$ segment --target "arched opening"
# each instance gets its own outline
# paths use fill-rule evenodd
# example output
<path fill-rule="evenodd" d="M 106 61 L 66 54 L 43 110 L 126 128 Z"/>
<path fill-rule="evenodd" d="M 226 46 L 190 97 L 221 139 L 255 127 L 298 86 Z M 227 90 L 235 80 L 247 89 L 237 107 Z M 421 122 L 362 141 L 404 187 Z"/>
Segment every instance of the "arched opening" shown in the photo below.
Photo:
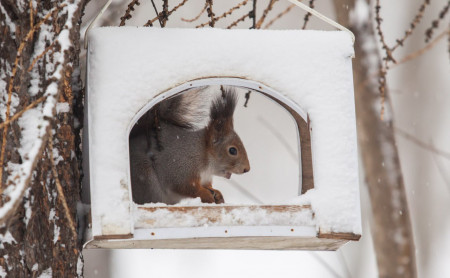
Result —
<path fill-rule="evenodd" d="M 140 109 L 129 126 L 130 141 L 129 145 L 133 143 L 132 137 L 142 121 L 142 119 L 151 115 L 152 107 L 170 98 L 194 89 L 209 86 L 213 92 L 222 86 L 234 87 L 240 98 L 234 115 L 235 129 L 241 138 L 247 151 L 252 169 L 249 173 L 241 176 L 234 176 L 229 180 L 214 178 L 213 186 L 224 194 L 226 203 L 253 204 L 279 203 L 304 193 L 314 187 L 310 132 L 307 114 L 295 103 L 269 87 L 257 82 L 240 78 L 204 78 L 185 83 L 160 94 Z M 135 189 L 131 180 L 131 192 Z M 283 163 L 287 160 L 291 160 L 291 163 Z M 272 146 L 277 145 L 278 149 Z"/>

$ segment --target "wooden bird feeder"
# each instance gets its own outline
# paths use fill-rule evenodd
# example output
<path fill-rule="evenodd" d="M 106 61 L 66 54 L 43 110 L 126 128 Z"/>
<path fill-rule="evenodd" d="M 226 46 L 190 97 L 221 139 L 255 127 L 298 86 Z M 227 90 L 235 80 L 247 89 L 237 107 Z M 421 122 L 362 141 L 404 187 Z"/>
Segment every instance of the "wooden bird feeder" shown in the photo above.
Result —
<path fill-rule="evenodd" d="M 335 250 L 348 241 L 359 239 L 361 234 L 355 118 L 351 61 L 353 53 L 352 37 L 341 31 L 318 32 L 314 31 L 217 30 L 125 28 L 96 28 L 89 32 L 85 129 L 84 145 L 86 182 L 91 194 L 91 235 L 85 243 L 85 248 L 178 248 Z M 266 95 L 286 109 L 294 117 L 298 130 L 301 167 L 301 194 L 293 201 L 275 205 L 207 205 L 201 206 L 135 205 L 131 198 L 129 154 L 129 134 L 136 121 L 153 106 L 167 98 L 191 88 L 217 84 L 241 87 Z"/>

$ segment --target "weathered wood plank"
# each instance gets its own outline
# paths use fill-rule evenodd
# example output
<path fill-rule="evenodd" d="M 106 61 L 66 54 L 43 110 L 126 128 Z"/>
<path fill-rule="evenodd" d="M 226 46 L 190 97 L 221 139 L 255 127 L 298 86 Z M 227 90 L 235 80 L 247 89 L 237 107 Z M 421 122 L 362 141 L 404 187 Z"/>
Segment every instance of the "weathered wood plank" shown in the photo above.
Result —
<path fill-rule="evenodd" d="M 133 248 L 148 249 L 152 248 L 159 249 L 227 249 L 250 250 L 303 250 L 332 251 L 337 250 L 339 247 L 348 242 L 348 240 L 310 237 L 309 237 L 231 237 L 227 238 L 199 238 L 177 239 L 149 240 L 95 240 L 86 244 L 84 248 L 110 248 L 115 249 L 122 248 L 126 249 Z"/>
<path fill-rule="evenodd" d="M 275 225 L 314 226 L 314 214 L 309 205 L 302 206 L 294 205 L 288 205 L 268 206 L 270 205 L 256 206 L 203 206 L 181 207 L 138 207 L 137 217 L 135 220 L 135 228 L 156 228 L 179 227 L 197 227 L 205 225 L 216 226 L 244 226 Z"/>

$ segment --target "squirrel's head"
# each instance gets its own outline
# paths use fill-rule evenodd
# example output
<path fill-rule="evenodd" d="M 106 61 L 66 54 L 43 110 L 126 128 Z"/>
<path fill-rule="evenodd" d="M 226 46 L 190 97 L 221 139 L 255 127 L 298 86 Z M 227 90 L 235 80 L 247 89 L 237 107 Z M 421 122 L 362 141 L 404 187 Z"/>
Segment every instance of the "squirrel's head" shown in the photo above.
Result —
<path fill-rule="evenodd" d="M 237 95 L 232 89 L 225 89 L 220 97 L 219 95 L 212 103 L 210 111 L 210 121 L 207 128 L 207 141 L 209 162 L 213 163 L 214 175 L 230 178 L 232 173 L 237 174 L 242 174 L 247 172 L 251 169 L 245 148 L 240 138 L 234 130 L 233 121 L 233 116 L 237 101 Z"/>

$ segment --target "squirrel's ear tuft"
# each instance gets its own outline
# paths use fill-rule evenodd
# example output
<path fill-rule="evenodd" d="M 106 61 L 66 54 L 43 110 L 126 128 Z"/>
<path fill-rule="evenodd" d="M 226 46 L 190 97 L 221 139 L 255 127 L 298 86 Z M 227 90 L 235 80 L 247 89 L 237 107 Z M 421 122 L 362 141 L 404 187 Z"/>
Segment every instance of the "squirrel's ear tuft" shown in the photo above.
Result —
<path fill-rule="evenodd" d="M 232 119 L 236 106 L 238 98 L 237 94 L 233 88 L 226 87 L 221 89 L 223 93 L 215 98 L 212 102 L 210 113 L 211 120 L 228 119 Z"/>

